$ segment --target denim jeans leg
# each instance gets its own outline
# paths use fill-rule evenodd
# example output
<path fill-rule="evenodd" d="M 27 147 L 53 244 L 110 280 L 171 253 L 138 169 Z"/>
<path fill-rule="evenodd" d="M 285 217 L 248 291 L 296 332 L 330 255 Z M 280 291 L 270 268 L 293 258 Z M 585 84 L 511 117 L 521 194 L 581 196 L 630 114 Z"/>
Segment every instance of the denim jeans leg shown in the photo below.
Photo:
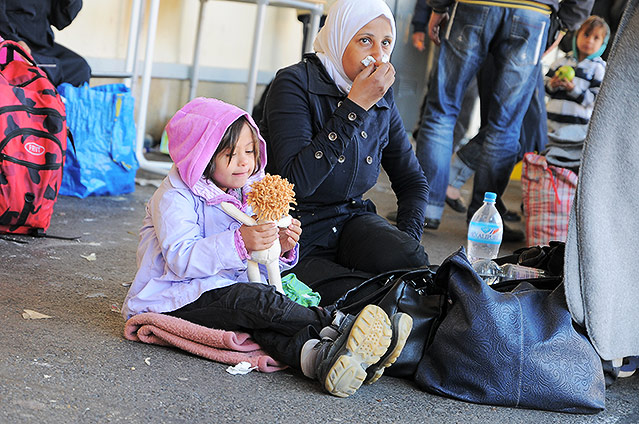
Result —
<path fill-rule="evenodd" d="M 454 154 L 450 165 L 449 181 L 448 185 L 460 190 L 469 178 L 473 176 L 474 170 L 467 165 L 461 160 L 457 154 Z"/>
<path fill-rule="evenodd" d="M 482 153 L 477 164 L 472 201 L 468 209 L 468 219 L 482 205 L 484 193 L 489 190 L 501 197 L 507 185 L 520 148 L 519 140 L 522 120 L 538 81 L 536 73 L 546 36 L 546 30 L 549 20 L 548 16 L 538 12 L 521 9 L 503 8 L 502 26 L 496 27 L 491 51 L 495 59 L 495 73 L 487 125 L 486 126 Z"/>
<path fill-rule="evenodd" d="M 470 81 L 476 74 L 484 56 L 477 55 L 475 50 L 467 46 L 487 45 L 488 41 L 483 38 L 483 21 L 487 15 L 487 10 L 478 18 L 474 16 L 462 16 L 456 21 L 451 19 L 447 33 L 451 39 L 443 38 L 435 71 L 429 86 L 427 102 L 424 115 L 416 141 L 416 154 L 430 186 L 429 200 L 426 210 L 426 218 L 441 219 L 444 208 L 446 188 L 448 184 L 450 162 L 453 150 L 453 136 L 455 124 L 460 111 L 463 98 Z"/>

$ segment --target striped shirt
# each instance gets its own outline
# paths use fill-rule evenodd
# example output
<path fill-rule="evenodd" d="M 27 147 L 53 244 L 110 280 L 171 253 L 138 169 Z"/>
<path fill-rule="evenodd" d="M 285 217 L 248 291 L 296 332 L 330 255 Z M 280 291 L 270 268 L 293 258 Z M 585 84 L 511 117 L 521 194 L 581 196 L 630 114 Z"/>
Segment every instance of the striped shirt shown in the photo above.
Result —
<path fill-rule="evenodd" d="M 550 67 L 545 77 L 546 92 L 550 98 L 547 103 L 547 110 L 548 120 L 563 124 L 588 124 L 593 111 L 595 98 L 599 91 L 605 73 L 606 63 L 599 57 L 591 59 L 585 59 L 578 63 L 571 51 L 564 57 L 557 59 Z M 570 92 L 562 89 L 551 89 L 550 80 L 554 75 L 558 68 L 565 65 L 575 68 L 575 76 L 572 82 L 576 85 Z"/>

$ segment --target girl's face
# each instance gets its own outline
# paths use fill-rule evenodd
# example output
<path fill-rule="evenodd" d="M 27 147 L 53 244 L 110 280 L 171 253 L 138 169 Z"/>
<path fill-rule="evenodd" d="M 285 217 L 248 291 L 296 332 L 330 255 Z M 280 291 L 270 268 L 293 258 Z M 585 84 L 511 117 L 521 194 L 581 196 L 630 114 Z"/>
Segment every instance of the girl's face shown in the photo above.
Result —
<path fill-rule="evenodd" d="M 606 35 L 606 31 L 605 27 L 599 27 L 595 28 L 582 30 L 577 34 L 576 45 L 580 56 L 580 60 L 588 56 L 597 52 L 603 44 Z"/>
<path fill-rule="evenodd" d="M 361 61 L 369 55 L 376 59 L 377 64 L 382 63 L 382 56 L 390 57 L 393 38 L 392 35 L 392 28 L 390 23 L 386 17 L 379 16 L 360 29 L 351 40 L 346 48 L 342 58 L 342 63 L 345 73 L 352 82 L 365 67 Z"/>
<path fill-rule="evenodd" d="M 256 162 L 255 155 L 256 144 L 248 124 L 244 124 L 241 131 L 234 151 L 232 152 L 228 149 L 218 154 L 215 158 L 215 170 L 213 174 L 213 180 L 220 189 L 226 191 L 243 187 L 248 179 L 254 172 Z"/>

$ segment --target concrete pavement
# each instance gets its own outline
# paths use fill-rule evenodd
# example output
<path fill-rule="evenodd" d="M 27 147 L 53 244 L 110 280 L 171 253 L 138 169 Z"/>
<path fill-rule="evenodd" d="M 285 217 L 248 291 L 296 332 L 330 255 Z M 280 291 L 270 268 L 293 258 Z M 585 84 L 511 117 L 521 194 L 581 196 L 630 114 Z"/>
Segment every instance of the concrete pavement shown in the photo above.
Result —
<path fill-rule="evenodd" d="M 362 387 L 352 398 L 340 399 L 324 394 L 317 383 L 289 370 L 271 374 L 251 373 L 240 377 L 227 374 L 225 366 L 170 348 L 127 341 L 122 336 L 124 322 L 118 310 L 136 270 L 137 233 L 144 213 L 145 203 L 154 190 L 154 186 L 137 186 L 135 192 L 127 195 L 81 199 L 61 197 L 56 205 L 49 234 L 81 237 L 76 241 L 17 237 L 18 242 L 0 239 L 0 423 L 265 423 L 278 422 L 295 423 L 328 422 L 351 423 L 480 423 L 493 422 L 516 423 L 639 423 L 639 377 L 621 379 L 607 391 L 607 410 L 594 416 L 576 415 L 469 404 L 428 394 L 418 389 L 411 381 L 385 377 L 373 385 Z M 465 242 L 465 216 L 447 209 L 439 231 L 425 233 L 423 240 L 433 263 L 438 263 Z M 382 216 L 394 208 L 394 198 L 385 179 L 381 178 L 379 183 L 368 195 L 375 200 Z M 513 181 L 505 197 L 509 208 L 518 210 L 520 200 L 519 183 Z M 26 308 L 52 317 L 45 319 L 25 319 L 22 314 Z M 522 245 L 504 244 L 501 254 L 509 253 Z M 153 175 L 140 172 L 142 178 L 159 178 Z"/>

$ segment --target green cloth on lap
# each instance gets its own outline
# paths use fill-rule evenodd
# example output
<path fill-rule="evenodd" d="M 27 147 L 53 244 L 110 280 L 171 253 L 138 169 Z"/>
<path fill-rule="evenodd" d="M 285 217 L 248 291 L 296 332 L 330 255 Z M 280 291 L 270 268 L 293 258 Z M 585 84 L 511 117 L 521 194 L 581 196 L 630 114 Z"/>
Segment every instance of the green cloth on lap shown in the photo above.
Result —
<path fill-rule="evenodd" d="M 282 285 L 284 292 L 290 299 L 303 306 L 307 307 L 314 306 L 318 306 L 321 299 L 319 293 L 315 292 L 309 287 L 301 281 L 292 273 L 282 277 Z"/>

